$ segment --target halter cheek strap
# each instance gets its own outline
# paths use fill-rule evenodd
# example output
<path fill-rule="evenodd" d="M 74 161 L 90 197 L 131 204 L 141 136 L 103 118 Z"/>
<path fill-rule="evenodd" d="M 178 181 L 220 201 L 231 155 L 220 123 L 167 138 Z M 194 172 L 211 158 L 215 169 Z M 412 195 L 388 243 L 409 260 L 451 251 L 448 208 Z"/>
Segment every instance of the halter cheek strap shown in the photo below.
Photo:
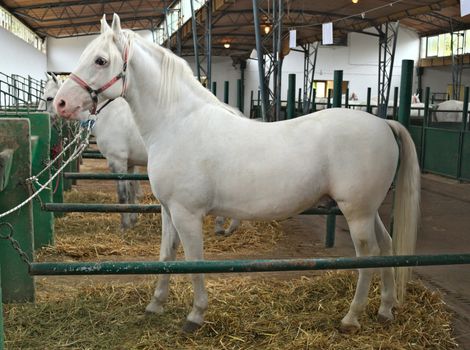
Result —
<path fill-rule="evenodd" d="M 127 90 L 126 73 L 127 67 L 129 46 L 127 45 L 124 51 L 123 60 L 124 58 L 123 68 L 121 72 L 101 87 L 97 89 L 91 88 L 89 84 L 72 72 L 69 76 L 72 80 L 76 82 L 77 84 L 88 92 L 92 101 L 92 106 L 89 112 L 93 115 L 96 115 L 98 113 L 108 104 L 115 99 L 109 99 L 104 106 L 97 111 L 98 99 L 98 95 L 109 88 L 117 82 L 117 81 L 122 80 L 122 89 L 121 96 L 125 96 L 126 88 Z"/>

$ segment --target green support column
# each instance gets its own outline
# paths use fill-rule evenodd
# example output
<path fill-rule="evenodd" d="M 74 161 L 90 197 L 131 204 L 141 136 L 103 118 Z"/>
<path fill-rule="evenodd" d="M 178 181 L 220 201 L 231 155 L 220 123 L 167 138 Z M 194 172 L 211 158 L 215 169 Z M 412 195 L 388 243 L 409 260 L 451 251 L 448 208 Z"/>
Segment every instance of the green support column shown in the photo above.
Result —
<path fill-rule="evenodd" d="M 217 84 L 214 80 L 212 83 L 212 91 L 213 95 L 217 96 Z"/>
<path fill-rule="evenodd" d="M 301 115 L 302 113 L 302 90 L 300 87 L 298 90 L 297 106 L 296 111 L 296 116 Z"/>
<path fill-rule="evenodd" d="M 225 81 L 224 84 L 224 103 L 229 104 L 229 81 Z"/>
<path fill-rule="evenodd" d="M 398 121 L 408 129 L 410 124 L 410 116 L 411 100 L 412 90 L 413 74 L 414 60 L 402 60 L 401 80 L 400 87 L 400 104 L 398 116 Z"/>
<path fill-rule="evenodd" d="M 0 194 L 0 213 L 4 213 L 25 200 L 30 195 L 24 181 L 31 176 L 31 156 L 30 123 L 28 119 L 22 118 L 1 118 L 0 123 L 0 149 L 10 149 L 14 150 L 13 159 L 10 171 L 8 184 Z M 3 302 L 34 301 L 34 280 L 28 273 L 28 267 L 21 259 L 17 251 L 13 249 L 9 241 L 0 238 L 0 251 L 1 283 L 3 291 Z M 34 245 L 33 224 L 33 207 L 31 201 L 20 209 L 0 219 L 0 229 L 0 235 L 5 236 L 10 234 L 9 224 L 13 227 L 13 236 L 18 242 L 22 250 L 26 252 L 28 259 L 32 262 Z"/>
<path fill-rule="evenodd" d="M 291 119 L 295 117 L 295 93 L 296 87 L 295 89 L 296 79 L 296 75 L 294 74 L 289 74 L 288 77 L 288 90 L 287 95 L 288 93 L 287 100 L 287 119 Z"/>
<path fill-rule="evenodd" d="M 62 151 L 62 119 L 59 119 L 54 127 L 51 128 L 51 160 L 58 154 Z M 63 177 L 64 176 L 60 175 L 51 183 L 51 187 L 53 191 L 53 203 L 63 203 Z M 54 216 L 59 217 L 63 216 L 63 213 L 55 213 Z"/>
<path fill-rule="evenodd" d="M 347 88 L 346 91 L 344 105 L 345 108 L 349 108 L 349 88 Z"/>
<path fill-rule="evenodd" d="M 328 109 L 332 107 L 331 99 L 332 97 L 332 89 L 328 89 L 327 98 L 327 104 L 326 108 Z"/>
<path fill-rule="evenodd" d="M 334 79 L 333 102 L 332 107 L 341 107 L 342 84 L 343 80 L 343 71 L 341 70 L 335 70 L 334 73 Z"/>

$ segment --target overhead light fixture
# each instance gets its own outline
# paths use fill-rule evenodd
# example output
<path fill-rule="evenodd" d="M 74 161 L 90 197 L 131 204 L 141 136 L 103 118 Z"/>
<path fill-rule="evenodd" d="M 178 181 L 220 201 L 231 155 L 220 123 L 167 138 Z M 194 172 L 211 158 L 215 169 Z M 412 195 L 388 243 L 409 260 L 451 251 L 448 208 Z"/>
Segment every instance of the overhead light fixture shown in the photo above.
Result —
<path fill-rule="evenodd" d="M 227 43 L 224 43 L 223 47 L 224 45 L 224 49 L 225 47 L 227 49 L 231 47 L 229 46 L 231 46 L 229 42 L 225 42 Z"/>
<path fill-rule="evenodd" d="M 270 25 L 265 25 L 264 30 L 265 34 L 269 34 L 269 33 L 271 29 Z"/>
<path fill-rule="evenodd" d="M 353 5 L 354 4 L 356 4 L 360 1 L 358 0 L 352 0 Z"/>

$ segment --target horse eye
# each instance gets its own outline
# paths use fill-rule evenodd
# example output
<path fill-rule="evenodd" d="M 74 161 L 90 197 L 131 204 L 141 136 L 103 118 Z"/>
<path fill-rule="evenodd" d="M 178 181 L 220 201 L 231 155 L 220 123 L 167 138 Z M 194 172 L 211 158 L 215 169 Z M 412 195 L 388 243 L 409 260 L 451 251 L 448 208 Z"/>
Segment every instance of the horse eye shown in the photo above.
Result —
<path fill-rule="evenodd" d="M 52 102 L 54 98 L 52 97 L 48 97 L 47 100 L 48 102 Z"/>
<path fill-rule="evenodd" d="M 103 58 L 100 57 L 96 59 L 95 62 L 97 65 L 102 66 L 106 64 L 108 62 Z"/>

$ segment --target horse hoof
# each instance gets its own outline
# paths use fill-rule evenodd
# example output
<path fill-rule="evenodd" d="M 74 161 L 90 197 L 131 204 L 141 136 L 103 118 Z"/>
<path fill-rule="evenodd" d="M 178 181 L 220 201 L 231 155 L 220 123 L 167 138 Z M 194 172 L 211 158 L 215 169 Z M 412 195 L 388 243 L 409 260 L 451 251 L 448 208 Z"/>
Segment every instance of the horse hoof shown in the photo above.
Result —
<path fill-rule="evenodd" d="M 184 333 L 191 334 L 189 333 L 193 333 L 196 331 L 202 326 L 194 322 L 190 321 L 186 321 L 182 329 Z"/>
<path fill-rule="evenodd" d="M 355 334 L 359 332 L 360 329 L 361 328 L 354 325 L 346 325 L 342 324 L 339 329 L 341 333 L 346 334 Z"/>
<path fill-rule="evenodd" d="M 153 303 L 149 303 L 145 309 L 145 313 L 148 315 L 153 314 L 162 314 L 163 312 L 163 307 L 159 305 L 157 305 Z"/>
<path fill-rule="evenodd" d="M 394 316 L 391 314 L 383 314 L 379 313 L 378 316 L 378 321 L 383 324 L 387 324 L 391 323 L 394 319 Z"/>
<path fill-rule="evenodd" d="M 227 237 L 232 235 L 233 233 L 233 231 L 224 231 L 224 236 Z"/>
<path fill-rule="evenodd" d="M 225 230 L 221 229 L 222 230 L 216 230 L 215 233 L 216 235 L 221 236 L 225 236 Z"/>

